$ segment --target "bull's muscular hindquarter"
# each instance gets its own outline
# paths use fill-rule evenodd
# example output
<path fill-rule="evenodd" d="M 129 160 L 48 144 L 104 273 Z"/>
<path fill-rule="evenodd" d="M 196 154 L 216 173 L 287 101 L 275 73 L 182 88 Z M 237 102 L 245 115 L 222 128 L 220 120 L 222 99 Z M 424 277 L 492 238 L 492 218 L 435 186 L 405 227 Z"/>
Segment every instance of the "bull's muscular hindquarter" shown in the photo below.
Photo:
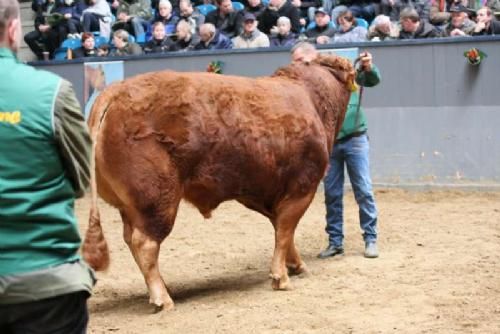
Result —
<path fill-rule="evenodd" d="M 299 274 L 306 269 L 294 244 L 294 233 L 297 225 L 313 198 L 318 185 L 325 172 L 333 141 L 342 123 L 350 93 L 347 87 L 352 84 L 354 73 L 350 64 L 344 59 L 331 56 L 320 58 L 316 63 L 309 65 L 292 65 L 278 70 L 273 77 L 254 79 L 199 73 L 182 73 L 166 72 L 142 75 L 111 86 L 99 96 L 93 108 L 89 123 L 95 143 L 95 176 L 99 195 L 106 201 L 119 209 L 124 225 L 124 238 L 144 276 L 150 295 L 150 301 L 156 308 L 171 309 L 173 304 L 159 271 L 158 256 L 161 243 L 172 230 L 181 198 L 193 203 L 206 218 L 223 201 L 234 199 L 269 218 L 275 229 L 275 247 L 271 267 L 272 288 L 286 290 L 289 286 L 289 274 Z M 83 253 L 93 266 L 102 268 L 92 246 L 92 240 L 98 240 L 102 232 L 96 215 L 93 219 L 93 237 L 86 240 Z M 97 212 L 96 201 L 93 200 L 93 212 Z"/>

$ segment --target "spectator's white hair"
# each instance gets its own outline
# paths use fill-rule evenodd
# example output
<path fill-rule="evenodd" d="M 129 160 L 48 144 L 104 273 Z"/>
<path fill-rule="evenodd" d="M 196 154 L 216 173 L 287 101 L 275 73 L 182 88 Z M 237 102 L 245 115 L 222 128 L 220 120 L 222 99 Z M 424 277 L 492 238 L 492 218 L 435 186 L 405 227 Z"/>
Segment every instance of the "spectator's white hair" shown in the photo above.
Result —
<path fill-rule="evenodd" d="M 172 5 L 170 1 L 168 0 L 160 0 L 158 6 L 158 8 L 163 5 L 164 7 L 165 5 L 171 9 L 172 9 Z"/>
<path fill-rule="evenodd" d="M 390 24 L 391 22 L 389 16 L 388 16 L 381 14 L 377 16 L 373 19 L 372 26 L 376 26 L 382 24 Z"/>
<path fill-rule="evenodd" d="M 289 24 L 287 25 L 291 26 L 291 22 L 289 18 L 285 16 L 282 16 L 278 18 L 277 23 L 277 24 L 284 23 Z"/>

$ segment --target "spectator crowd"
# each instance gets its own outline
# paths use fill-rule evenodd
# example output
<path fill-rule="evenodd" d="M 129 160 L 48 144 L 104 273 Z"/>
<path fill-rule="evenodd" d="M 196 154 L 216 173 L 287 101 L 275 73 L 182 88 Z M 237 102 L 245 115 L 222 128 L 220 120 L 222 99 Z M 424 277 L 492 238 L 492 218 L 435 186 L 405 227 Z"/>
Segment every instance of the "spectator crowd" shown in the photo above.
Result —
<path fill-rule="evenodd" d="M 500 23 L 494 14 L 500 15 L 500 0 L 279 0 L 243 0 L 239 2 L 227 0 L 129 0 L 33 0 L 32 8 L 35 13 L 35 29 L 24 36 L 26 43 L 39 60 L 57 58 L 57 52 L 64 52 L 65 58 L 77 58 L 103 56 L 118 56 L 200 50 L 277 47 L 291 47 L 298 41 L 306 41 L 316 44 L 327 44 L 390 40 L 489 35 L 500 35 Z M 69 51 L 62 47 L 67 40 L 74 41 Z"/>

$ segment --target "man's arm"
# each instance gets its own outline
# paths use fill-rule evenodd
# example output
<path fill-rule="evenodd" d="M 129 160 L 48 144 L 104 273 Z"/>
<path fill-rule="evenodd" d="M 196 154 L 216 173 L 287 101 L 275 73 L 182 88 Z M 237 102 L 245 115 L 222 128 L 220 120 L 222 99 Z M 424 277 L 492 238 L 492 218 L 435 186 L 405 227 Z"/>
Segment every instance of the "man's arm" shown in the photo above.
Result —
<path fill-rule="evenodd" d="M 71 181 L 77 198 L 83 196 L 86 188 L 88 187 L 90 181 L 91 153 L 92 145 L 90 135 L 78 102 L 71 84 L 67 80 L 62 80 L 55 104 L 54 117 L 55 137 L 61 156 L 62 161 L 67 173 L 68 177 Z"/>
<path fill-rule="evenodd" d="M 356 73 L 356 83 L 361 86 L 368 87 L 372 87 L 376 85 L 380 82 L 381 78 L 380 73 L 378 69 L 372 62 L 372 56 L 369 52 L 365 52 L 360 55 L 360 67 Z"/>

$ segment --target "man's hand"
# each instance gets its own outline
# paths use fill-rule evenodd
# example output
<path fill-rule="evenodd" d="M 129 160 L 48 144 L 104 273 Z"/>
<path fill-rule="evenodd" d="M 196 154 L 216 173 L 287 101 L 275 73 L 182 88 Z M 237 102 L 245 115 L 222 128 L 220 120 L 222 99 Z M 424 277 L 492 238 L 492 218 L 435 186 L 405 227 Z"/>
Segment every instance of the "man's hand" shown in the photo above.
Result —
<path fill-rule="evenodd" d="M 364 71 L 371 71 L 372 67 L 372 56 L 369 52 L 365 51 L 366 52 L 361 53 L 359 57 L 360 58 L 360 62 L 361 70 Z"/>
<path fill-rule="evenodd" d="M 450 32 L 450 36 L 466 36 L 466 34 L 464 32 L 457 28 L 454 29 Z"/>
<path fill-rule="evenodd" d="M 476 25 L 474 30 L 475 32 L 479 32 L 485 29 L 486 27 L 486 23 L 483 21 L 478 21 Z"/>
<path fill-rule="evenodd" d="M 64 14 L 64 16 L 65 19 L 69 19 L 73 16 L 72 15 L 71 13 L 68 13 Z"/>

